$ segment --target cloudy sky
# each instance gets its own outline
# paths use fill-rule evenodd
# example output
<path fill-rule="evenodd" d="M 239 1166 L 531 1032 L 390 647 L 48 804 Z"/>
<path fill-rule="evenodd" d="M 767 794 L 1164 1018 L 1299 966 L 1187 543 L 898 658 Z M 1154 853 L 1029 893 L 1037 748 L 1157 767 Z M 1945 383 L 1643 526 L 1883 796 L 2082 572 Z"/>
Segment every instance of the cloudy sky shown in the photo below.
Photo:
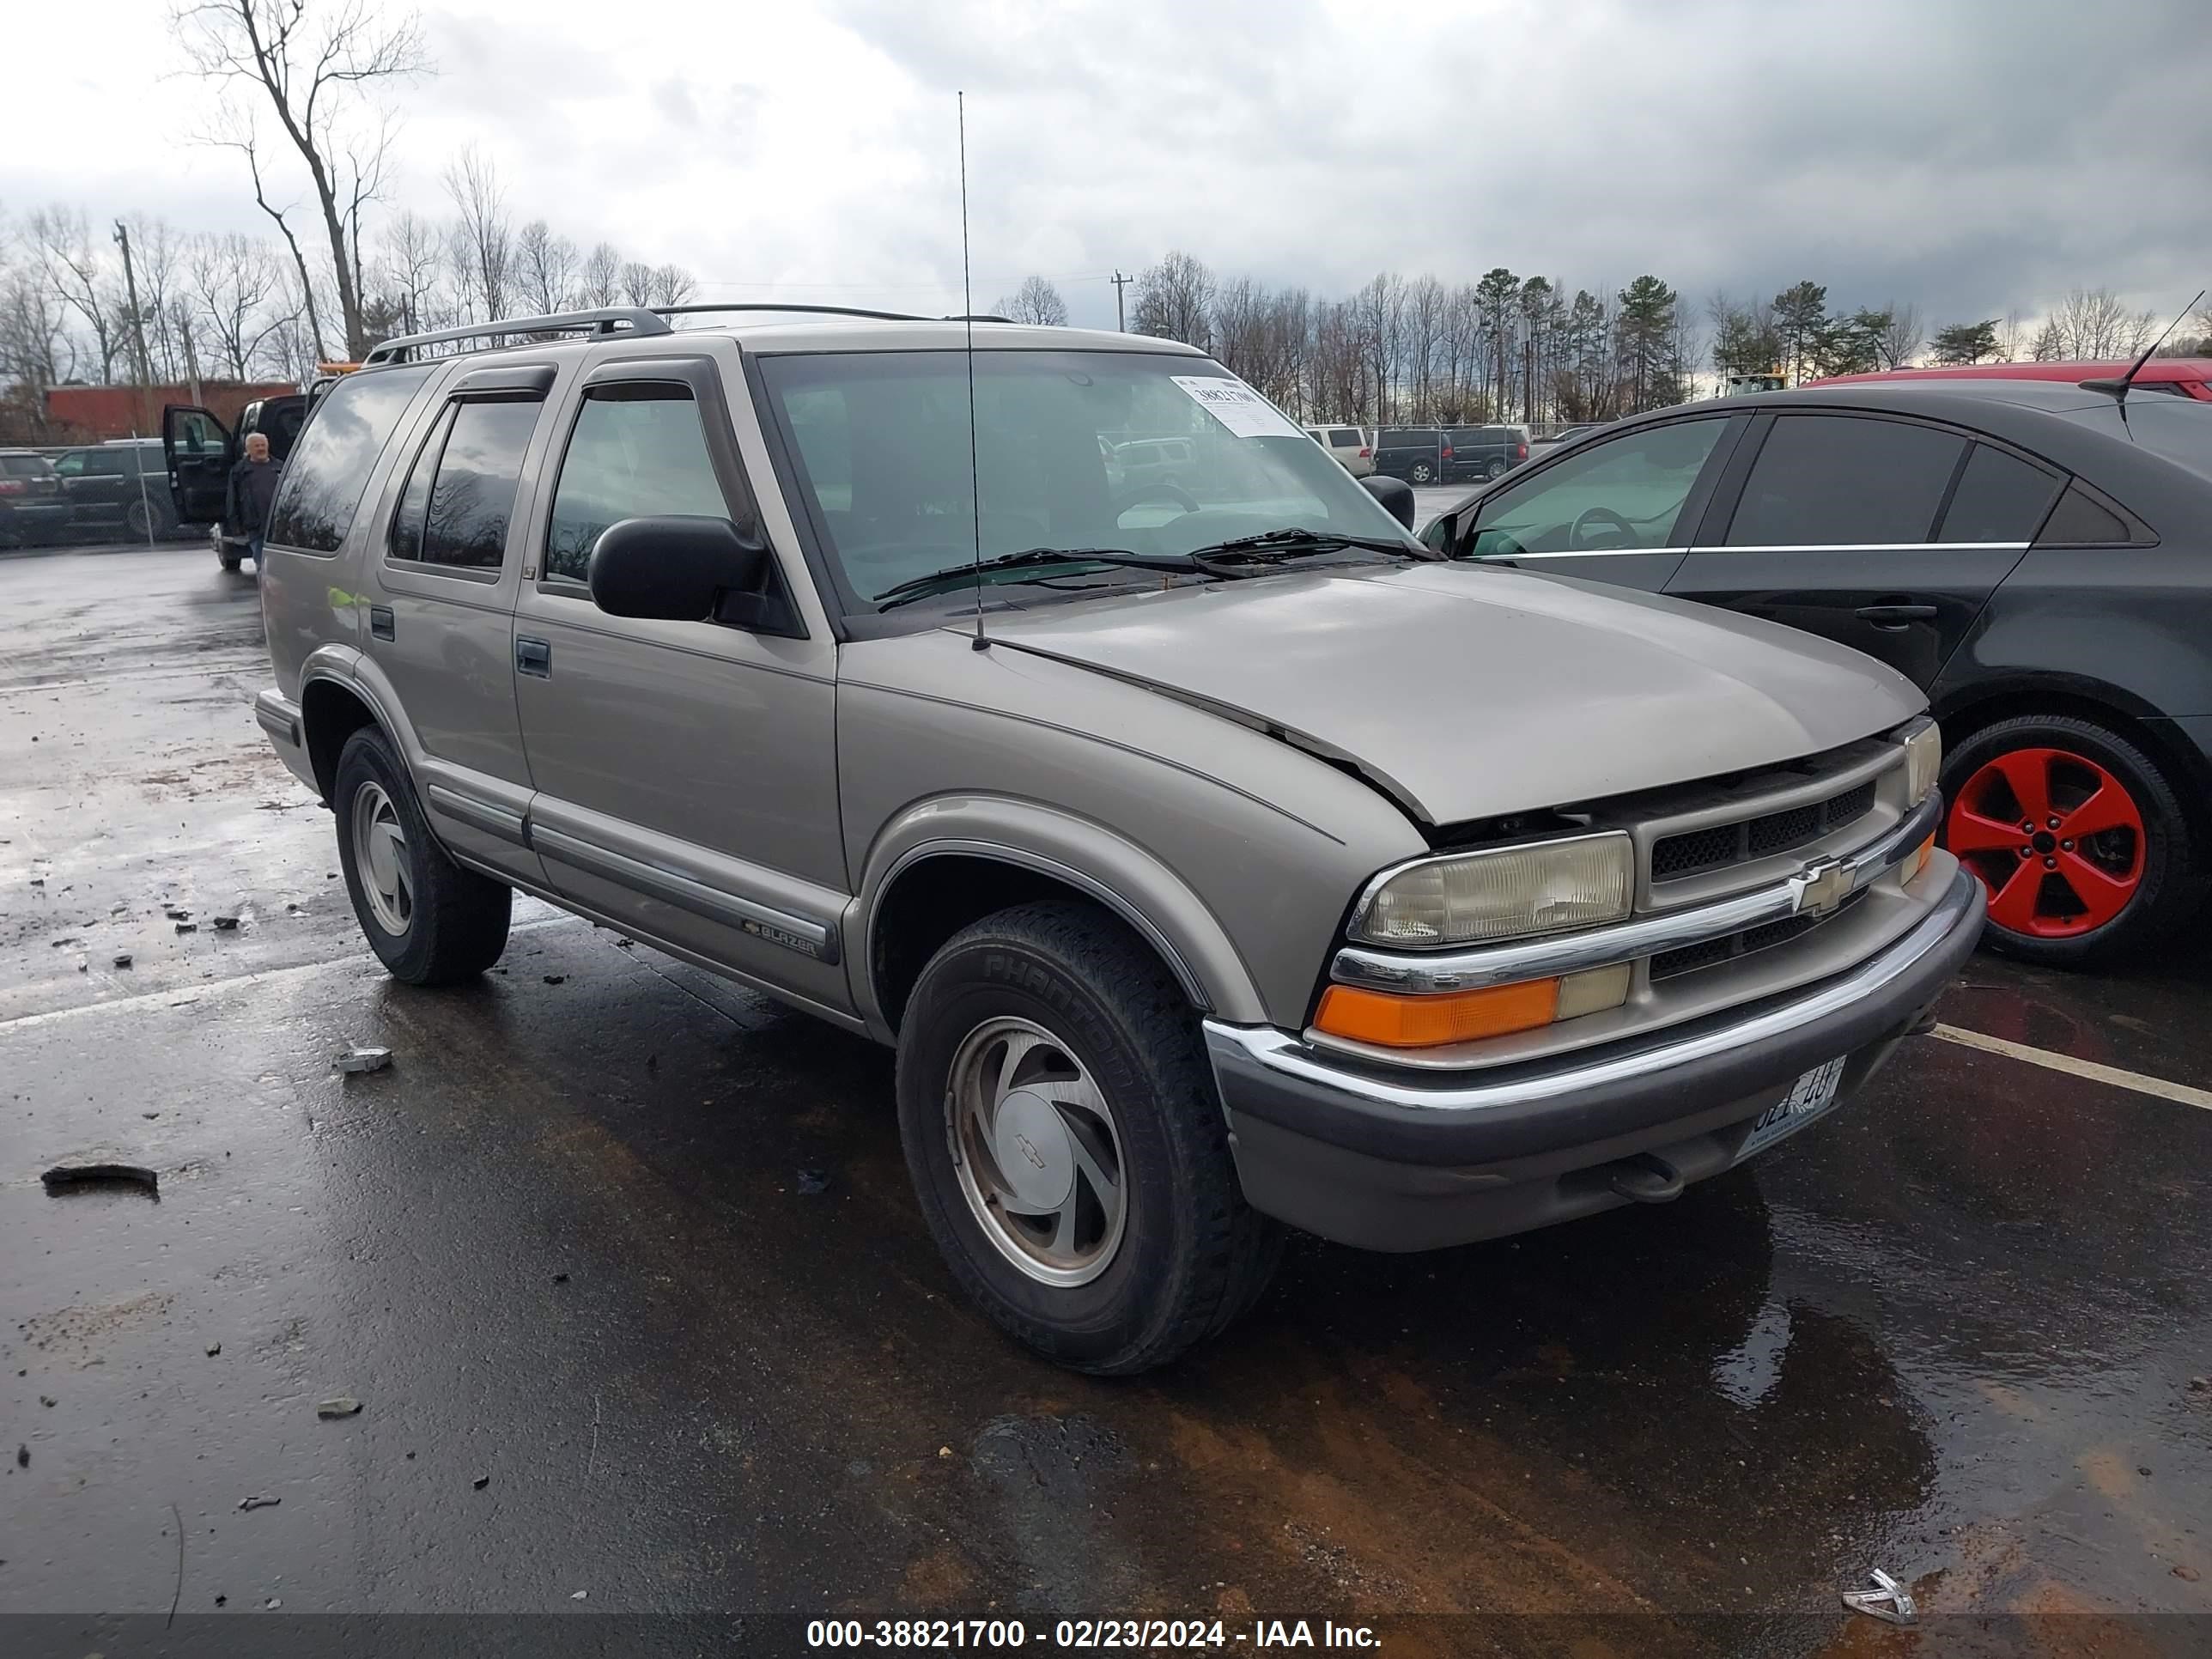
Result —
<path fill-rule="evenodd" d="M 1723 0 L 492 0 L 419 13 L 437 74 L 391 95 L 403 125 L 394 200 L 441 214 L 444 167 L 471 143 L 496 164 L 517 219 L 541 215 L 581 244 L 607 236 L 632 256 L 689 266 L 706 298 L 811 300 L 936 312 L 957 307 L 960 268 L 953 91 L 967 90 L 975 301 L 983 306 L 1032 271 L 1055 280 L 1079 322 L 1112 322 L 1110 276 L 1181 247 L 1224 271 L 1344 292 L 1382 268 L 1470 280 L 1494 264 L 1613 289 L 1649 270 L 1700 300 L 1717 288 L 1765 294 L 1802 276 L 1830 284 L 1832 304 L 1917 300 L 1930 323 L 2036 310 L 2072 286 L 2110 284 L 2135 303 L 2169 313 L 2212 278 L 2212 0 L 1856 0 L 1850 5 Z M 0 213 L 68 202 L 101 219 L 142 210 L 188 228 L 263 230 L 236 156 L 194 144 L 216 94 L 184 75 L 162 0 L 21 1 L 9 10 Z"/>

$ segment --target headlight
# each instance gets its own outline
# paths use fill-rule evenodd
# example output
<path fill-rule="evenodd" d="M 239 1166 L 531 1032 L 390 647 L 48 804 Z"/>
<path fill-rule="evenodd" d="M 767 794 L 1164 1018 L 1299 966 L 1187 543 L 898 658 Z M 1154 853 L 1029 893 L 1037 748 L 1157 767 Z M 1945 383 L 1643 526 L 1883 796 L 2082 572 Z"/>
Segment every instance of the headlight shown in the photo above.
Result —
<path fill-rule="evenodd" d="M 1940 729 L 1931 719 L 1924 721 L 1905 737 L 1904 743 L 1906 758 L 1907 807 L 1917 806 L 1934 791 L 1941 774 L 1942 754 Z"/>
<path fill-rule="evenodd" d="M 1402 948 L 1437 948 L 1556 932 L 1626 919 L 1630 914 L 1634 882 L 1632 842 L 1624 832 L 1607 832 L 1554 841 L 1425 859 L 1403 866 L 1375 883 L 1362 898 L 1349 928 L 1351 937 L 1364 943 Z"/>

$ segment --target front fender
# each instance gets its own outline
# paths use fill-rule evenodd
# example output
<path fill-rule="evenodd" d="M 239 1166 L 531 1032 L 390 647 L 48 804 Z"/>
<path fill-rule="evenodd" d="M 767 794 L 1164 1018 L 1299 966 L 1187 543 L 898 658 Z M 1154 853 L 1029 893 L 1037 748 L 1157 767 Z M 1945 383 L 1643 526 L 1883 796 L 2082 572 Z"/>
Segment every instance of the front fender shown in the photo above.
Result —
<path fill-rule="evenodd" d="M 963 792 L 917 802 L 887 821 L 870 848 L 857 894 L 847 910 L 847 938 L 866 940 L 866 949 L 854 952 L 854 994 L 872 1031 L 888 1041 L 891 1029 L 874 984 L 875 926 L 884 895 L 935 857 L 977 856 L 1050 876 L 1089 894 L 1127 921 L 1158 951 L 1195 1006 L 1231 1024 L 1256 1024 L 1267 1017 L 1253 975 L 1220 921 L 1186 882 L 1146 850 L 1100 823 L 1033 801 Z"/>

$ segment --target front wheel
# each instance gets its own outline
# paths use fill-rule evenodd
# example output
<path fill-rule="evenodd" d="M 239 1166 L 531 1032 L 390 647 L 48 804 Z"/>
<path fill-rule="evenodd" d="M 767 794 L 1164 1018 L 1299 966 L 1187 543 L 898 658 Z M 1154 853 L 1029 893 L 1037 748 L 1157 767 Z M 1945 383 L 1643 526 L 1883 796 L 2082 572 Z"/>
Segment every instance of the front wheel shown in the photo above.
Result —
<path fill-rule="evenodd" d="M 333 798 L 343 874 L 363 934 L 392 976 L 411 984 L 428 986 L 455 982 L 481 975 L 502 954 L 509 927 L 512 889 L 456 864 L 434 839 L 404 767 L 381 729 L 367 726 L 350 735 L 340 756 Z"/>
<path fill-rule="evenodd" d="M 2028 716 L 2002 721 L 1972 734 L 1946 760 L 1944 844 L 1984 882 L 1989 899 L 1987 938 L 1995 948 L 2025 959 L 2060 966 L 2091 966 L 2135 955 L 2190 916 L 2201 896 L 2191 829 L 2179 795 L 2157 762 L 2124 737 L 2099 724 L 2068 716 Z"/>
<path fill-rule="evenodd" d="M 1048 1359 L 1091 1373 L 1125 1375 L 1159 1366 L 1227 1325 L 1259 1295 L 1279 1258 L 1283 1230 L 1244 1204 L 1193 1012 L 1157 958 L 1105 912 L 1075 901 L 1009 908 L 972 926 L 945 944 L 921 975 L 901 1022 L 896 1079 L 902 1139 L 925 1218 L 957 1282 L 1000 1327 Z"/>

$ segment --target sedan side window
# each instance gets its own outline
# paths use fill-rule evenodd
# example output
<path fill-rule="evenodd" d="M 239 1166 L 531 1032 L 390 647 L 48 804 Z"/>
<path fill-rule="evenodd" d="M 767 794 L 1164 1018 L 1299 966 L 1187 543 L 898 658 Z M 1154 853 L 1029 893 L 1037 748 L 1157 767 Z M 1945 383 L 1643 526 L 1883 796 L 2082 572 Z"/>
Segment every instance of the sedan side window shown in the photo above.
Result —
<path fill-rule="evenodd" d="M 1643 429 L 1590 447 L 1482 501 L 1457 556 L 1474 558 L 1645 550 L 1671 546 L 1679 517 L 1728 422 L 1724 416 L 1686 420 Z"/>
<path fill-rule="evenodd" d="M 1923 545 L 1929 541 L 1938 511 L 1965 449 L 1965 439 L 1956 434 L 1902 422 L 1863 416 L 1786 414 L 1778 415 L 1749 474 L 1725 540 L 1731 548 Z"/>
<path fill-rule="evenodd" d="M 545 564 L 545 575 L 580 583 L 587 579 L 591 553 L 602 532 L 620 520 L 641 516 L 686 515 L 727 518 L 731 513 L 711 462 L 698 405 L 689 386 L 669 381 L 588 387 L 562 465 L 550 514 Z"/>

